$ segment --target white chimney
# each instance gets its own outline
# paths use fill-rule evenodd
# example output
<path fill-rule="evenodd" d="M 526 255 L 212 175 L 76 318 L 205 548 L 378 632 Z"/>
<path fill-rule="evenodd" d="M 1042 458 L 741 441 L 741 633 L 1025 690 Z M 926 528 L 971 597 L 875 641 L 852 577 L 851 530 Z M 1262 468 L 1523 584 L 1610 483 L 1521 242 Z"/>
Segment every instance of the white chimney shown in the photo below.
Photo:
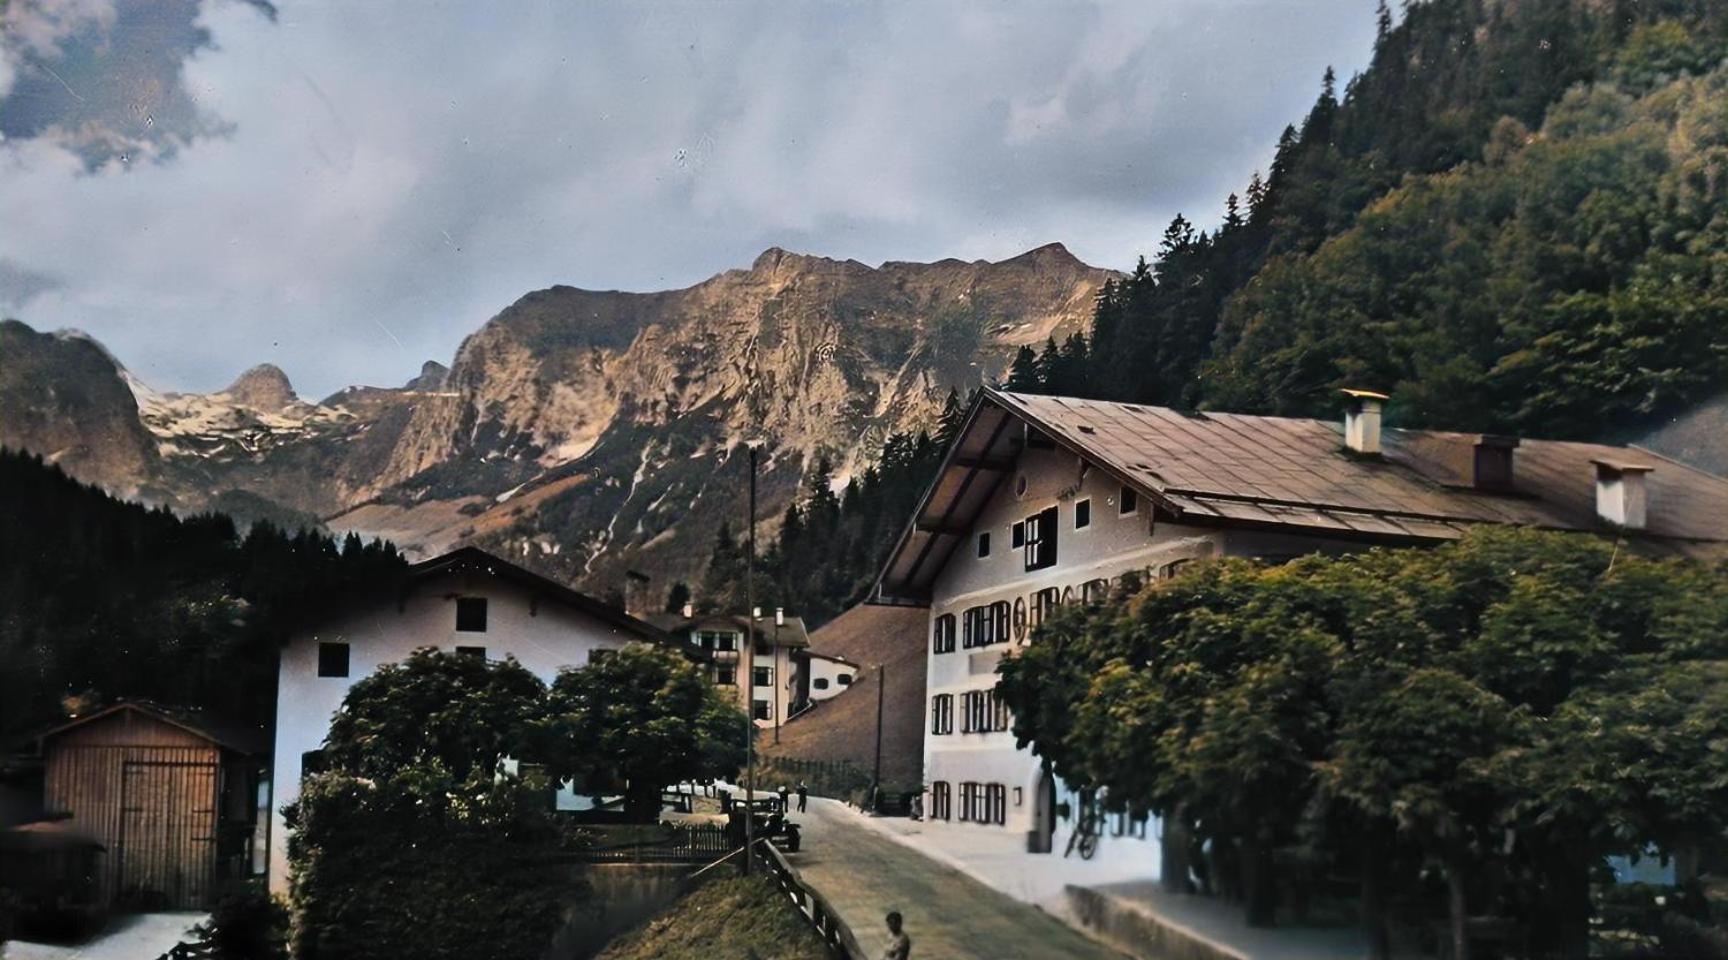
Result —
<path fill-rule="evenodd" d="M 1355 453 L 1367 455 L 1377 455 L 1381 453 L 1381 415 L 1383 404 L 1389 398 L 1384 394 L 1362 390 L 1346 389 L 1342 391 L 1348 398 L 1344 426 L 1346 448 Z"/>
<path fill-rule="evenodd" d="M 776 626 L 784 626 L 785 620 L 784 611 L 782 607 L 776 607 L 775 612 L 775 622 Z"/>
<path fill-rule="evenodd" d="M 1600 518 L 1620 528 L 1631 530 L 1643 530 L 1647 522 L 1647 504 L 1646 475 L 1654 469 L 1650 464 L 1606 459 L 1592 460 L 1596 467 L 1595 500 L 1597 513 Z"/>
<path fill-rule="evenodd" d="M 689 620 L 694 618 L 694 605 L 690 602 L 686 602 L 682 607 L 681 614 L 684 619 Z"/>

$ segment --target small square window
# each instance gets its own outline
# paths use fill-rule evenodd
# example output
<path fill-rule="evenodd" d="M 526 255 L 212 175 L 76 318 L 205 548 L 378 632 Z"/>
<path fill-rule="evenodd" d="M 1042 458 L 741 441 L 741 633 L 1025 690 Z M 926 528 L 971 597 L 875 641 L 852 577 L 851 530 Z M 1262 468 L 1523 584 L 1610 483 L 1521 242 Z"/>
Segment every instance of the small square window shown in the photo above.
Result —
<path fill-rule="evenodd" d="M 1076 501 L 1074 509 L 1074 523 L 1075 529 L 1083 529 L 1090 526 L 1091 519 L 1091 503 L 1089 499 Z"/>
<path fill-rule="evenodd" d="M 852 680 L 852 675 L 848 674 L 840 674 L 835 678 L 838 685 L 843 687 L 851 685 Z"/>
<path fill-rule="evenodd" d="M 753 715 L 756 720 L 766 720 L 771 718 L 770 707 L 769 701 L 763 700 L 755 700 L 753 703 Z"/>
<path fill-rule="evenodd" d="M 753 683 L 755 686 L 762 687 L 772 686 L 772 670 L 768 667 L 753 667 Z"/>
<path fill-rule="evenodd" d="M 487 599 L 478 597 L 457 598 L 456 630 L 460 632 L 485 632 L 487 628 Z"/>
<path fill-rule="evenodd" d="M 1120 491 L 1119 508 L 1119 515 L 1124 516 L 1132 515 L 1137 511 L 1138 501 L 1138 491 L 1125 485 Z"/>
<path fill-rule="evenodd" d="M 350 673 L 350 651 L 349 644 L 340 642 L 320 642 L 318 650 L 318 677 L 348 677 Z"/>
<path fill-rule="evenodd" d="M 984 558 L 988 557 L 990 553 L 990 534 L 987 532 L 980 532 L 977 537 L 977 558 Z"/>
<path fill-rule="evenodd" d="M 735 667 L 717 667 L 715 671 L 715 682 L 719 685 L 735 685 L 736 681 Z"/>
<path fill-rule="evenodd" d="M 829 688 L 830 684 L 829 680 L 826 678 L 815 678 L 812 683 L 813 688 L 819 690 L 825 690 Z"/>
<path fill-rule="evenodd" d="M 1011 544 L 1012 548 L 1017 549 L 1023 548 L 1025 544 L 1026 528 L 1024 521 L 1019 521 L 1011 525 Z"/>
<path fill-rule="evenodd" d="M 454 648 L 457 655 L 470 656 L 483 660 L 486 658 L 486 648 L 482 646 L 458 646 Z"/>

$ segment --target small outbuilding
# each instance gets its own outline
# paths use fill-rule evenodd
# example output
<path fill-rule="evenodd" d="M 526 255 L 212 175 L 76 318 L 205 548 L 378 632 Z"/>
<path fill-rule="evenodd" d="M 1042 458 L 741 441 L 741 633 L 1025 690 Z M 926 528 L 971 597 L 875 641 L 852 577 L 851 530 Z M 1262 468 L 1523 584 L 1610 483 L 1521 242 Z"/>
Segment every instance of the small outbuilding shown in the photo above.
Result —
<path fill-rule="evenodd" d="M 136 701 L 123 701 L 52 729 L 41 736 L 44 812 L 63 829 L 104 849 L 93 885 L 98 902 L 154 909 L 205 909 L 231 884 L 250 873 L 259 750 L 243 732 L 226 732 L 185 712 Z"/>

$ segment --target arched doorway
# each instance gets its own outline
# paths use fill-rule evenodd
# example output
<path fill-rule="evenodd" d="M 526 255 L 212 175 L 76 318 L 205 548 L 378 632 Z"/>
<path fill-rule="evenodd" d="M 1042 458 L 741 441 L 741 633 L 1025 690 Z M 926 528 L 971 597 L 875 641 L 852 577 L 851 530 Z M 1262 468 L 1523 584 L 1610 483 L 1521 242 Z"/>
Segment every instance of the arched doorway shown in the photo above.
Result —
<path fill-rule="evenodd" d="M 1048 853 L 1053 850 L 1056 818 L 1056 799 L 1055 778 L 1047 768 L 1041 766 L 1033 791 L 1032 825 L 1028 835 L 1028 851 L 1032 853 Z"/>

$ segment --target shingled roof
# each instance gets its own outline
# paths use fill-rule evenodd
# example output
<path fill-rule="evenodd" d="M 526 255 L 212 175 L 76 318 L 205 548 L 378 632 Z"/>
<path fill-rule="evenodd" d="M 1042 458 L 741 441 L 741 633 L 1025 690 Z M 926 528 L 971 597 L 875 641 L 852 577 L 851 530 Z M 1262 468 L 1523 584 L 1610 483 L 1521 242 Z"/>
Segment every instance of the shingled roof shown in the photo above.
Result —
<path fill-rule="evenodd" d="M 891 556 L 878 583 L 879 597 L 921 601 L 932 580 L 1018 457 L 1024 424 L 1144 494 L 1166 518 L 1183 523 L 1291 528 L 1315 535 L 1394 542 L 1453 540 L 1474 524 L 1503 523 L 1561 530 L 1610 531 L 1594 510 L 1597 461 L 1648 468 L 1649 520 L 1645 529 L 1627 535 L 1660 550 L 1708 557 L 1728 553 L 1728 481 L 1645 449 L 1576 442 L 1525 440 L 1516 448 L 1513 489 L 1489 491 L 1472 486 L 1469 469 L 1480 434 L 1387 429 L 1382 456 L 1364 456 L 1344 450 L 1341 422 L 1167 409 L 1134 404 L 1010 393 L 986 388 L 975 402 L 939 473 Z"/>

